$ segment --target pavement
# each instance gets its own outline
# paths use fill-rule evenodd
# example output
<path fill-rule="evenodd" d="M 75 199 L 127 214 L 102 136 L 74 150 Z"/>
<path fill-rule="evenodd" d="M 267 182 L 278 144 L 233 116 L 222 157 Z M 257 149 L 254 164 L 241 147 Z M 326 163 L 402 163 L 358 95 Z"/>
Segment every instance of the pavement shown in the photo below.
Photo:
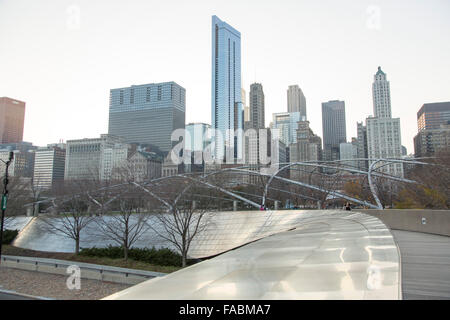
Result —
<path fill-rule="evenodd" d="M 409 231 L 392 230 L 395 239 L 400 250 L 402 263 L 402 279 L 403 299 L 408 300 L 435 300 L 450 299 L 450 237 Z"/>

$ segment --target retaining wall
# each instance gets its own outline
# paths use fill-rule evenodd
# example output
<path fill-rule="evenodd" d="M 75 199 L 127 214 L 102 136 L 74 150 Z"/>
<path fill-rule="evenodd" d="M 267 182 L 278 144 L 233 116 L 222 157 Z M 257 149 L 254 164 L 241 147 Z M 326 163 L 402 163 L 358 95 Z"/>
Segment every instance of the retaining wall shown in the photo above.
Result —
<path fill-rule="evenodd" d="M 355 211 L 369 214 L 378 218 L 391 229 L 411 231 L 435 234 L 447 236 L 450 236 L 450 210 L 444 210 L 402 209 L 389 209 L 385 210 L 365 209 L 355 209 Z"/>

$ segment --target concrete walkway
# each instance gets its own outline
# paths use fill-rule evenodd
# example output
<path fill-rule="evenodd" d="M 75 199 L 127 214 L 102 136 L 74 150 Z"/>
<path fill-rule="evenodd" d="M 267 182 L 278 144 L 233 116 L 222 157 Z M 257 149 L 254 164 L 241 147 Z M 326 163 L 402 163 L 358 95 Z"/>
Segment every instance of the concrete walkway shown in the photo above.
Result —
<path fill-rule="evenodd" d="M 416 232 L 392 230 L 393 234 L 401 253 L 402 265 L 402 277 L 403 299 L 450 299 L 450 237 L 436 235 Z"/>

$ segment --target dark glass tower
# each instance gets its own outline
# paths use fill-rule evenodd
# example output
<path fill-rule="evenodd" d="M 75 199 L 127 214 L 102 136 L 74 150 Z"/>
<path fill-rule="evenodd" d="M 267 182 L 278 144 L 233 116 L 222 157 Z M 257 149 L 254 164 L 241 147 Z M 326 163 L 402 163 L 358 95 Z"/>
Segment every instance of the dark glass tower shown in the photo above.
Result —
<path fill-rule="evenodd" d="M 149 144 L 158 148 L 163 152 L 168 152 L 176 142 L 171 142 L 171 135 L 174 130 L 185 127 L 185 89 L 174 82 L 165 82 L 167 83 L 148 84 L 116 89 L 111 89 L 110 94 L 109 127 L 108 133 L 112 135 L 123 137 L 127 143 Z"/>

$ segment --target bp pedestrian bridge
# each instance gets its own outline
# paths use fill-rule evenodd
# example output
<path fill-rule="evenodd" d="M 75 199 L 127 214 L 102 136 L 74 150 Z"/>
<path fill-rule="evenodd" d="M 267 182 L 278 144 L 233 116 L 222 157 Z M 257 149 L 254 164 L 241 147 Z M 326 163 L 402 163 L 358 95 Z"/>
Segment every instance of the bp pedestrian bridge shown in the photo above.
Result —
<path fill-rule="evenodd" d="M 192 243 L 189 256 L 203 261 L 171 274 L 155 277 L 105 298 L 109 300 L 134 299 L 344 299 L 390 299 L 450 299 L 450 215 L 449 211 L 405 210 L 368 210 L 354 211 L 332 210 L 269 210 L 265 211 L 235 211 L 210 213 L 206 228 Z M 13 245 L 20 247 L 48 251 L 73 252 L 73 242 L 61 236 L 40 232 L 41 220 L 37 217 L 14 221 L 21 230 Z M 108 242 L 95 236 L 95 230 L 86 230 L 80 247 L 107 246 Z M 165 242 L 147 233 L 135 246 L 169 246 Z"/>

